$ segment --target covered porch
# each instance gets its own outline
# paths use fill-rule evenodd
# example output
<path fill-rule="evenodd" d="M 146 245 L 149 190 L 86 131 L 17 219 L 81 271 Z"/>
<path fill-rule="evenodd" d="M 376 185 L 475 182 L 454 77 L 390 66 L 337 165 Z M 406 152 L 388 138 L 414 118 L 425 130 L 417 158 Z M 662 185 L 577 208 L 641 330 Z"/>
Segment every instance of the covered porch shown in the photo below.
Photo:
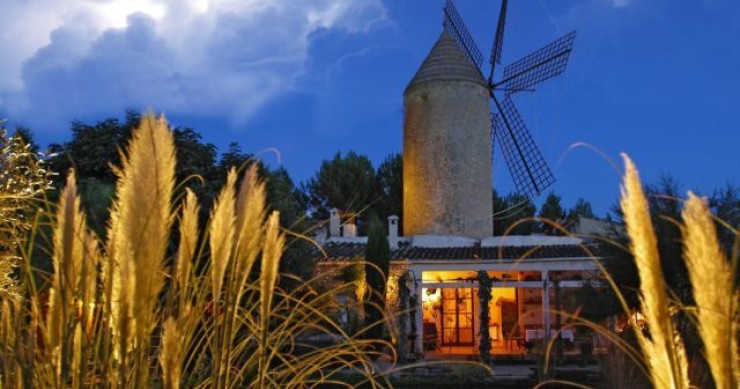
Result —
<path fill-rule="evenodd" d="M 479 351 L 482 322 L 480 316 L 482 309 L 479 298 L 478 270 L 484 270 L 491 280 L 491 294 L 488 306 L 488 334 L 491 348 L 490 353 L 495 359 L 520 358 L 526 354 L 544 353 L 551 339 L 560 337 L 562 346 L 561 355 L 566 357 L 580 355 L 579 343 L 588 342 L 590 336 L 572 325 L 567 315 L 559 315 L 555 312 L 574 313 L 576 308 L 575 292 L 585 281 L 593 278 L 597 267 L 590 258 L 580 261 L 571 259 L 567 261 L 542 261 L 514 264 L 502 262 L 466 264 L 461 262 L 424 264 L 416 263 L 409 267 L 415 277 L 416 300 L 419 304 L 416 311 L 416 328 L 421 329 L 421 336 L 416 338 L 415 352 L 431 358 L 445 356 L 449 357 L 478 355 Z"/>

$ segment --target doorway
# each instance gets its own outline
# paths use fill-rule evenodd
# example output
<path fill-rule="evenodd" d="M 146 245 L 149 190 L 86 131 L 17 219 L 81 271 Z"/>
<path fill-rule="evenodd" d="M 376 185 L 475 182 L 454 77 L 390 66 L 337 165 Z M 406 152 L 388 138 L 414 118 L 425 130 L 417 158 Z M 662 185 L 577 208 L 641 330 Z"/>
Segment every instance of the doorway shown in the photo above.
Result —
<path fill-rule="evenodd" d="M 474 310 L 475 306 L 474 302 L 475 288 L 441 288 L 442 340 L 442 344 L 452 346 L 469 346 L 474 344 L 475 328 L 474 320 L 475 314 Z"/>

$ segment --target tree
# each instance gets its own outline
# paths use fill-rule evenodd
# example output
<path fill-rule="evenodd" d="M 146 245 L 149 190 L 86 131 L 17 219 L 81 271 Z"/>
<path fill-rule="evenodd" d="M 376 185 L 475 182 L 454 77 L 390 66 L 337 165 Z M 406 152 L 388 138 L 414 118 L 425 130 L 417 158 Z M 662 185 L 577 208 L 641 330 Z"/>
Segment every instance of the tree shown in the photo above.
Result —
<path fill-rule="evenodd" d="M 318 172 L 303 187 L 307 207 L 315 219 L 328 219 L 330 208 L 337 208 L 345 212 L 359 214 L 367 210 L 376 203 L 379 197 L 375 171 L 370 160 L 365 156 L 349 151 L 344 157 L 338 152 L 332 160 L 324 160 Z"/>
<path fill-rule="evenodd" d="M 568 212 L 569 218 L 572 216 L 581 216 L 589 218 L 595 218 L 595 214 L 593 212 L 591 204 L 583 198 L 579 198 L 574 206 Z"/>
<path fill-rule="evenodd" d="M 583 198 L 579 198 L 574 205 L 567 213 L 565 225 L 566 228 L 570 228 L 572 226 L 577 223 L 580 217 L 588 218 L 592 219 L 596 217 L 593 212 L 591 204 Z"/>
<path fill-rule="evenodd" d="M 365 327 L 373 326 L 368 330 L 368 338 L 375 339 L 382 338 L 384 326 L 382 322 L 384 315 L 386 291 L 386 283 L 388 278 L 391 255 L 389 244 L 386 235 L 385 229 L 380 221 L 375 214 L 371 214 L 368 220 L 368 227 L 369 231 L 365 257 L 368 264 L 365 272 L 366 284 L 369 294 L 366 298 L 365 310 Z"/>
<path fill-rule="evenodd" d="M 499 195 L 497 191 L 494 188 L 492 191 L 493 215 L 493 235 L 502 235 L 506 230 L 508 226 L 508 221 L 505 217 L 507 213 L 507 206 L 505 201 L 503 197 Z"/>
<path fill-rule="evenodd" d="M 253 159 L 253 155 L 249 154 L 243 152 L 240 145 L 236 142 L 230 142 L 227 151 L 222 154 L 218 164 L 217 169 L 221 175 L 225 175 L 232 166 L 238 169 L 246 167 L 249 161 Z"/>
<path fill-rule="evenodd" d="M 507 234 L 510 235 L 528 235 L 532 233 L 534 224 L 533 219 L 536 212 L 536 207 L 528 197 L 515 193 L 511 193 L 502 198 L 494 190 L 493 197 L 493 203 L 494 235 L 499 236 Z"/>
<path fill-rule="evenodd" d="M 263 175 L 266 179 L 267 199 L 269 210 L 280 210 L 280 224 L 286 229 L 300 233 L 306 233 L 308 228 L 304 210 L 300 202 L 300 192 L 295 186 L 286 169 L 280 167 L 273 170 L 264 169 Z M 281 260 L 280 268 L 281 272 L 295 275 L 305 280 L 312 277 L 315 263 L 310 260 L 313 248 L 311 244 L 304 239 L 288 234 L 286 247 Z M 281 279 L 281 283 L 292 282 L 285 276 L 285 280 Z"/>
<path fill-rule="evenodd" d="M 72 139 L 62 145 L 52 144 L 49 150 L 57 154 L 51 159 L 51 168 L 58 173 L 59 180 L 64 181 L 68 170 L 74 167 L 79 177 L 92 178 L 111 183 L 117 180 L 110 165 L 120 166 L 120 159 L 119 150 L 129 138 L 131 129 L 126 127 L 127 123 L 121 124 L 117 118 L 108 118 L 93 125 L 89 125 L 78 121 L 71 122 Z M 62 181 L 58 187 L 63 186 Z"/>
<path fill-rule="evenodd" d="M 51 144 L 48 151 L 55 154 L 50 161 L 51 169 L 57 174 L 57 187 L 61 188 L 70 168 L 74 167 L 79 180 L 83 207 L 88 214 L 92 227 L 100 236 L 104 236 L 110 212 L 108 208 L 112 202 L 113 188 L 117 179 L 113 172 L 112 166 L 120 166 L 120 155 L 119 150 L 131 140 L 132 131 L 139 123 L 141 115 L 133 111 L 126 111 L 124 121 L 114 118 L 108 118 L 91 125 L 75 120 L 71 126 L 72 138 L 63 144 Z M 198 180 L 188 181 L 188 186 L 192 188 L 203 202 L 203 217 L 207 217 L 215 191 L 215 165 L 216 147 L 209 143 L 203 143 L 201 134 L 189 127 L 181 128 L 171 128 L 176 146 L 177 168 L 176 173 L 177 181 L 181 182 L 193 176 L 201 176 L 203 184 Z M 51 193 L 50 198 L 55 199 L 57 193 Z"/>
<path fill-rule="evenodd" d="M 720 220 L 736 230 L 740 229 L 740 187 L 728 182 L 725 187 L 714 191 L 709 201 L 710 206 L 713 212 L 717 217 Z M 725 226 L 718 221 L 717 225 L 717 229 L 720 242 L 728 256 L 739 254 L 732 252 L 738 250 L 737 248 L 733 250 L 733 246 L 740 240 L 740 236 L 735 232 Z M 740 279 L 740 266 L 738 266 L 738 279 Z"/>
<path fill-rule="evenodd" d="M 58 181 L 63 181 L 69 168 L 75 166 L 81 194 L 82 206 L 88 216 L 91 227 L 99 236 L 105 237 L 115 186 L 116 178 L 111 167 L 120 165 L 119 150 L 131 140 L 132 129 L 139 125 L 141 115 L 133 111 L 127 111 L 123 122 L 113 117 L 91 124 L 76 121 L 71 124 L 72 138 L 65 143 L 50 145 L 49 150 L 57 155 L 51 159 L 52 170 L 57 173 Z M 243 168 L 256 161 L 251 154 L 243 153 L 238 143 L 232 142 L 217 162 L 218 151 L 215 145 L 203 141 L 202 135 L 191 127 L 170 127 L 176 148 L 176 180 L 194 191 L 200 201 L 200 219 L 203 224 L 210 214 L 214 198 L 225 182 L 228 170 L 232 167 Z M 259 176 L 267 181 L 267 200 L 270 208 L 281 211 L 281 226 L 288 228 L 304 229 L 299 223 L 304 219 L 304 209 L 299 200 L 300 193 L 296 188 L 286 170 L 282 168 L 271 170 L 259 163 Z M 302 276 L 310 275 L 312 264 L 305 261 L 306 244 L 295 241 L 290 243 L 285 251 L 284 270 Z M 53 192 L 49 197 L 53 199 L 57 196 Z M 31 132 L 23 129 L 23 134 Z"/>
<path fill-rule="evenodd" d="M 82 208 L 86 213 L 89 226 L 99 237 L 104 238 L 107 236 L 107 229 L 110 216 L 110 210 L 115 192 L 115 184 L 93 177 L 86 177 L 78 180 Z"/>
<path fill-rule="evenodd" d="M 388 156 L 380 165 L 377 170 L 376 178 L 379 188 L 379 199 L 375 208 L 377 212 L 383 220 L 387 220 L 388 216 L 395 215 L 402 217 L 403 193 L 403 185 L 402 154 L 396 153 Z M 402 228 L 403 218 L 399 222 L 399 231 L 403 230 Z"/>
<path fill-rule="evenodd" d="M 645 192 L 650 208 L 651 220 L 658 242 L 658 248 L 661 260 L 661 266 L 667 286 L 683 304 L 691 305 L 692 299 L 687 269 L 682 257 L 683 251 L 681 240 L 681 232 L 678 224 L 681 220 L 681 202 L 679 198 L 679 183 L 675 177 L 668 175 L 662 175 L 657 184 L 645 185 Z M 627 236 L 622 236 L 617 239 L 618 245 L 605 244 L 602 248 L 602 256 L 606 258 L 605 267 L 619 288 L 619 292 L 624 296 L 631 308 L 639 309 L 639 299 L 637 293 L 639 286 L 639 278 L 634 259 L 630 253 L 621 248 L 629 246 Z M 614 207 L 615 221 L 618 225 L 624 224 L 620 207 Z M 614 314 L 622 313 L 618 304 L 612 304 L 615 310 Z"/>
<path fill-rule="evenodd" d="M 39 152 L 39 146 L 34 142 L 33 132 L 29 128 L 22 126 L 17 126 L 14 131 L 13 138 L 17 138 L 21 140 L 27 147 L 28 151 L 35 154 Z"/>
<path fill-rule="evenodd" d="M 652 220 L 658 240 L 658 247 L 662 264 L 662 269 L 668 285 L 683 304 L 693 304 L 690 282 L 685 262 L 683 256 L 682 238 L 680 229 L 676 222 L 682 221 L 681 212 L 682 206 L 680 184 L 674 176 L 665 174 L 659 178 L 657 185 L 647 185 L 646 192 L 649 198 Z"/>
<path fill-rule="evenodd" d="M 551 223 L 562 224 L 565 217 L 565 212 L 561 204 L 561 197 L 556 195 L 554 192 L 550 192 L 547 197 L 540 210 L 539 217 L 541 220 L 538 224 L 538 230 L 548 235 L 561 235 L 560 230 Z"/>
<path fill-rule="evenodd" d="M 181 128 L 180 127 L 172 129 L 177 155 L 177 166 L 176 175 L 178 182 L 182 182 L 192 176 L 199 176 L 208 181 L 215 178 L 215 166 L 217 150 L 215 145 L 202 142 L 202 135 L 191 128 L 187 127 Z"/>
<path fill-rule="evenodd" d="M 681 306 L 694 306 L 694 301 L 687 269 L 683 256 L 683 245 L 680 227 L 682 202 L 679 196 L 680 186 L 676 178 L 670 175 L 663 175 L 656 184 L 644 186 L 650 209 L 651 219 L 657 242 L 662 271 L 668 292 L 677 299 Z M 602 257 L 606 258 L 604 265 L 618 288 L 618 292 L 624 297 L 630 308 L 636 309 L 640 307 L 638 294 L 639 278 L 634 259 L 631 254 L 623 248 L 628 246 L 629 240 L 623 236 L 617 240 L 618 245 L 604 245 L 601 249 Z M 683 336 L 689 357 L 695 356 L 700 349 L 698 337 L 690 334 L 695 334 L 696 328 L 685 312 L 681 311 L 676 314 L 677 327 Z M 611 314 L 623 313 L 620 306 L 612 294 Z M 621 211 L 617 207 L 615 211 L 617 223 L 622 223 Z M 604 310 L 603 314 L 610 313 Z"/>

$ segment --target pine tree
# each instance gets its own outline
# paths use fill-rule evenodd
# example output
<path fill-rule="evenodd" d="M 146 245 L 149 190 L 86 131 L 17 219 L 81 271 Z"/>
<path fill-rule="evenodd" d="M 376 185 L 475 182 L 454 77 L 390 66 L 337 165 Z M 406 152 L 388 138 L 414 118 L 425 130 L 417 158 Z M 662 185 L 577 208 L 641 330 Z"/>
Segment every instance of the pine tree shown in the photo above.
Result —
<path fill-rule="evenodd" d="M 368 264 L 365 272 L 367 291 L 365 303 L 365 324 L 372 327 L 368 332 L 368 338 L 372 338 L 377 339 L 382 337 L 384 326 L 381 322 L 383 318 L 384 314 L 386 291 L 386 284 L 389 271 L 391 254 L 389 245 L 385 231 L 377 216 L 373 214 L 368 219 L 369 230 L 367 247 L 366 248 L 366 260 Z"/>
<path fill-rule="evenodd" d="M 550 192 L 541 208 L 539 216 L 541 220 L 539 223 L 539 230 L 547 235 L 560 235 L 560 230 L 553 224 L 562 224 L 565 217 L 565 213 L 561 204 L 561 197 L 556 195 L 554 192 Z"/>

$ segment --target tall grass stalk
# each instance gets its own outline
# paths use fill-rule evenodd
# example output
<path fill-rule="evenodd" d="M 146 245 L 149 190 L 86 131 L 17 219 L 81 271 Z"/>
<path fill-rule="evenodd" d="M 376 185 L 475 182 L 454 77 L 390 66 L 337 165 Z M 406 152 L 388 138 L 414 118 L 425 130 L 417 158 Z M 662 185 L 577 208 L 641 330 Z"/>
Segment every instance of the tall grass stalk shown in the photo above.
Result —
<path fill-rule="evenodd" d="M 740 388 L 740 350 L 737 345 L 740 328 L 740 292 L 735 278 L 740 247 L 740 232 L 734 227 L 720 221 L 721 226 L 731 229 L 736 237 L 731 261 L 721 248 L 716 230 L 717 220 L 712 216 L 706 200 L 689 192 L 682 214 L 682 221 L 675 221 L 681 227 L 684 249 L 683 257 L 686 263 L 696 307 L 682 306 L 676 299 L 672 299 L 663 276 L 657 241 L 653 228 L 647 200 L 636 167 L 628 156 L 624 155 L 625 171 L 620 203 L 630 243 L 629 249 L 635 261 L 640 281 L 639 292 L 642 312 L 647 330 L 645 333 L 636 321 L 629 321 L 638 343 L 636 348 L 623 338 L 601 326 L 568 312 L 556 312 L 578 325 L 600 333 L 612 342 L 614 348 L 605 361 L 605 374 L 630 375 L 640 371 L 645 374 L 653 387 L 662 389 L 693 388 L 690 377 L 699 382 L 703 381 L 699 360 L 688 361 L 681 334 L 677 330 L 675 312 L 684 311 L 696 326 L 704 348 L 704 356 L 717 389 Z M 642 383 L 632 377 L 607 377 L 611 387 L 621 387 L 619 383 L 641 387 Z M 619 302 L 626 315 L 632 315 L 609 273 L 604 273 L 608 284 L 615 292 Z M 536 385 L 540 387 L 565 381 L 549 380 Z M 545 356 L 549 356 L 554 341 L 550 341 Z M 596 263 L 602 271 L 606 270 L 601 263 Z M 582 385 L 569 382 L 571 386 L 582 387 Z"/>
<path fill-rule="evenodd" d="M 738 388 L 740 384 L 738 377 L 740 370 L 738 347 L 738 301 L 740 294 L 735 290 L 734 279 L 735 272 L 720 247 L 713 218 L 705 200 L 689 192 L 689 197 L 682 214 L 685 223 L 682 229 L 685 251 L 685 257 L 697 307 L 696 312 L 698 331 L 704 343 L 704 352 L 717 388 L 723 389 Z"/>
<path fill-rule="evenodd" d="M 654 233 L 647 202 L 637 170 L 632 161 L 623 154 L 626 168 L 622 192 L 621 205 L 628 234 L 631 240 L 631 250 L 634 256 L 640 280 L 640 289 L 642 310 L 650 329 L 650 337 L 646 336 L 640 331 L 635 331 L 654 385 L 659 388 L 689 388 L 689 384 L 687 362 L 683 342 L 674 325 L 659 257 L 656 237 Z"/>
<path fill-rule="evenodd" d="M 47 276 L 32 267 L 29 254 L 35 249 L 32 239 L 25 248 L 23 292 L 17 300 L 3 300 L 0 309 L 0 384 L 4 387 L 83 387 L 142 388 L 146 387 L 285 388 L 317 387 L 328 382 L 341 384 L 347 372 L 354 373 L 374 387 L 387 383 L 377 379 L 371 361 L 377 347 L 386 343 L 356 338 L 345 332 L 331 313 L 338 293 L 346 292 L 346 284 L 333 289 L 321 289 L 323 276 L 305 280 L 291 291 L 280 288 L 278 269 L 285 243 L 277 211 L 268 215 L 264 183 L 258 179 L 256 168 L 248 169 L 237 190 L 238 174 L 232 169 L 206 226 L 199 226 L 200 205 L 196 196 L 190 189 L 179 192 L 175 184 L 175 149 L 172 135 L 165 120 L 146 114 L 123 155 L 106 242 L 102 242 L 90 231 L 80 205 L 74 174 L 70 174 L 51 224 L 52 240 L 53 274 Z M 316 347 L 309 340 L 318 335 L 335 340 L 331 345 Z M 49 280 L 37 287 L 36 279 Z"/>

